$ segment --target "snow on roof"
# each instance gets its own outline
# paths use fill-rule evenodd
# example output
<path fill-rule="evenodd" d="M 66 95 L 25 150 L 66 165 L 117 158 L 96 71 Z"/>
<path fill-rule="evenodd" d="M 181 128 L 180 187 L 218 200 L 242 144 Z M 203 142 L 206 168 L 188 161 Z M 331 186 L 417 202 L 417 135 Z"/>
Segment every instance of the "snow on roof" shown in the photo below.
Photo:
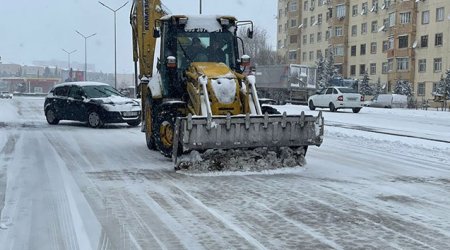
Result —
<path fill-rule="evenodd" d="M 161 18 L 161 20 L 168 20 L 172 18 L 173 16 L 177 16 L 179 17 L 184 16 L 188 18 L 188 21 L 185 27 L 186 31 L 202 29 L 206 30 L 208 32 L 214 32 L 219 31 L 223 28 L 217 20 L 223 17 L 231 18 L 229 17 L 231 16 L 213 15 L 166 15 Z M 230 17 L 233 18 L 235 17 Z"/>
<path fill-rule="evenodd" d="M 108 84 L 99 82 L 87 81 L 80 81 L 78 82 L 66 82 L 55 85 L 58 86 L 64 86 L 69 85 L 86 86 L 93 86 L 106 85 L 110 85 Z"/>

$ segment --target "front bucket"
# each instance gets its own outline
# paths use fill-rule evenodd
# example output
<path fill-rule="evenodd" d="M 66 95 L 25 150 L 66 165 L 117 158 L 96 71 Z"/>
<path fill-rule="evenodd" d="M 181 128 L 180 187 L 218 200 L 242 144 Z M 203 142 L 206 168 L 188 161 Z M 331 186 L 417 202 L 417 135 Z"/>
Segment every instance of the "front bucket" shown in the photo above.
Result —
<path fill-rule="evenodd" d="M 324 120 L 320 111 L 317 117 L 306 115 L 302 111 L 301 115 L 267 115 L 249 115 L 202 117 L 194 117 L 190 115 L 186 117 L 177 118 L 174 140 L 173 159 L 176 167 L 177 165 L 178 154 L 193 150 L 202 151 L 210 149 L 218 149 L 257 148 L 261 147 L 274 148 L 289 147 L 293 148 L 312 145 L 320 146 L 323 140 L 324 126 Z"/>

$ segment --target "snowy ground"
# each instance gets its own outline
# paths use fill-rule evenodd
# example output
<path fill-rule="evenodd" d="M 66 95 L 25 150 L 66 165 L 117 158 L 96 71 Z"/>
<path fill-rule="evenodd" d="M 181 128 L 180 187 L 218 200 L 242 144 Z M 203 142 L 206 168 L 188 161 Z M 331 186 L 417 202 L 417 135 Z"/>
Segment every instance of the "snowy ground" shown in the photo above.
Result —
<path fill-rule="evenodd" d="M 112 125 L 102 129 L 92 129 L 81 123 L 63 122 L 53 127 L 46 123 L 43 113 L 43 98 L 17 97 L 11 100 L 0 100 L 0 206 L 1 210 L 0 249 L 450 249 L 450 112 L 363 108 L 358 115 L 345 110 L 334 113 L 323 110 L 327 125 L 324 143 L 320 148 L 312 147 L 308 150 L 306 167 L 251 174 L 232 174 L 186 175 L 174 172 L 170 161 L 156 152 L 148 151 L 139 128 L 130 128 L 124 125 Z M 292 113 L 318 114 L 300 106 L 278 106 L 278 109 Z"/>

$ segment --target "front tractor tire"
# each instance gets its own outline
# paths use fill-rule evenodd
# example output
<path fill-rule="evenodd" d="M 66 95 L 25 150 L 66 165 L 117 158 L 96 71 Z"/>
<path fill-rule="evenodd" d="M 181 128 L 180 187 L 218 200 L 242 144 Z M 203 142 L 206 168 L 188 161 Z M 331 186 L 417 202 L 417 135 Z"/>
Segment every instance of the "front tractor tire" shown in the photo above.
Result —
<path fill-rule="evenodd" d="M 155 141 L 156 147 L 164 156 L 168 157 L 172 157 L 173 147 L 173 139 L 175 134 L 175 130 L 176 126 L 175 127 L 176 118 L 181 115 L 175 111 L 167 110 L 169 111 L 163 111 L 159 113 L 156 119 L 155 128 Z"/>

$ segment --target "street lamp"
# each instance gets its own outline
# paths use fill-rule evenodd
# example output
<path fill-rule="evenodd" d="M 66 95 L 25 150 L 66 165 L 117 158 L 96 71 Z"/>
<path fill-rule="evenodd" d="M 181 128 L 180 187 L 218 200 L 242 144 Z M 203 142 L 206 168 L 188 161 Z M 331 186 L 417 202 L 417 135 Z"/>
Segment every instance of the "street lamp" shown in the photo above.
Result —
<path fill-rule="evenodd" d="M 67 52 L 68 58 L 68 70 L 70 70 L 70 55 L 78 50 L 74 50 L 69 52 L 64 49 L 62 49 L 66 54 Z"/>
<path fill-rule="evenodd" d="M 97 34 L 95 33 L 94 33 L 88 36 L 83 35 L 83 34 L 76 30 L 75 30 L 77 33 L 85 39 L 85 62 L 84 77 L 86 82 L 87 80 L 87 39 Z"/>
<path fill-rule="evenodd" d="M 125 3 L 120 7 L 114 10 L 105 4 L 99 1 L 99 3 L 105 7 L 110 10 L 114 13 L 114 58 L 115 56 L 114 61 L 115 72 L 114 83 L 114 87 L 117 88 L 117 55 L 116 30 L 116 12 L 125 6 L 128 2 L 128 1 Z"/>

